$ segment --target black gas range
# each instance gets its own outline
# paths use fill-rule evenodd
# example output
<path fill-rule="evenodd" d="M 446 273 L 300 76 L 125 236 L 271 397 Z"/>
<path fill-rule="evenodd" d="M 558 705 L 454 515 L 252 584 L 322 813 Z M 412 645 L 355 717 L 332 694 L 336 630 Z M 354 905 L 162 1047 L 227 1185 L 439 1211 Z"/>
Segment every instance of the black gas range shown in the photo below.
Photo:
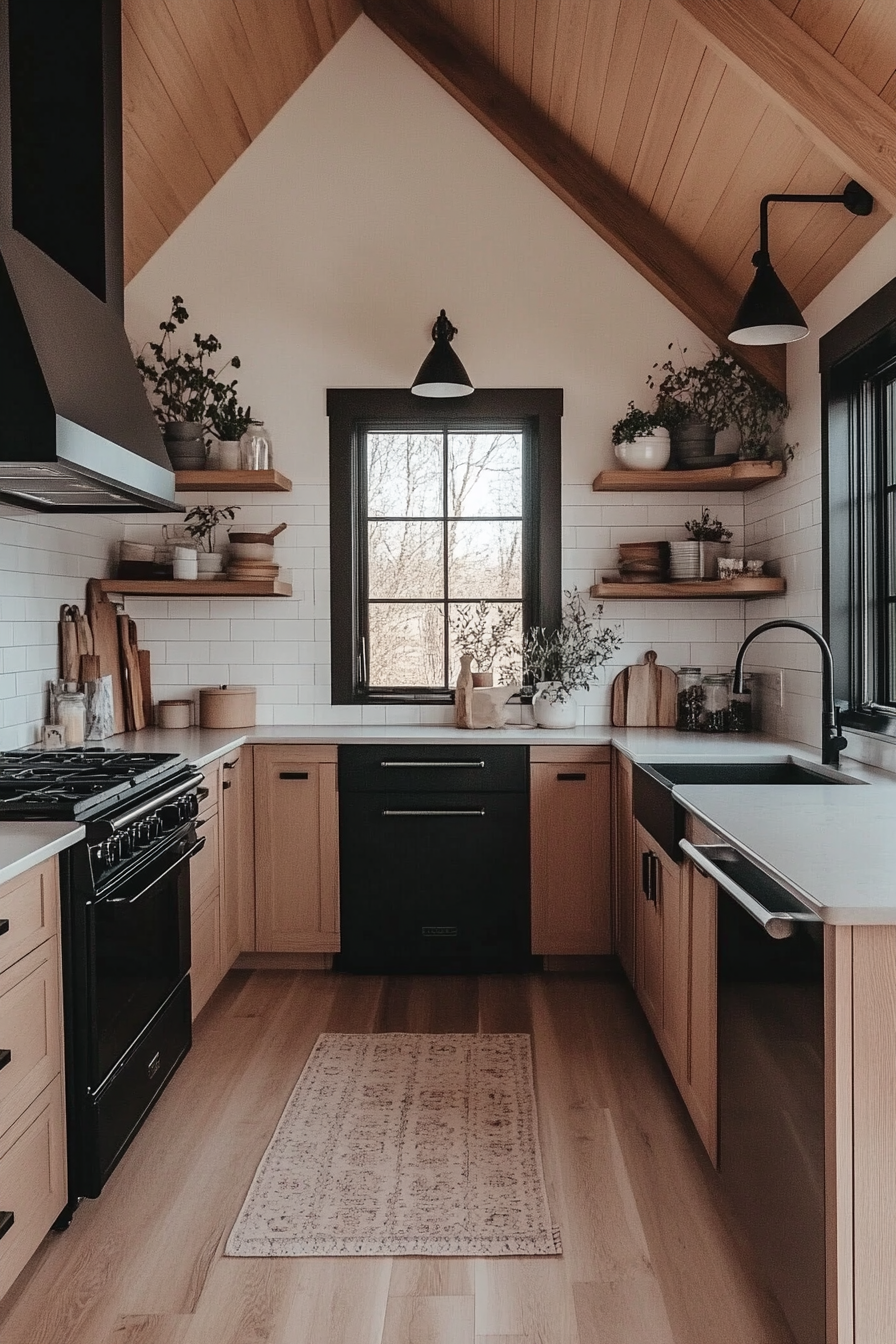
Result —
<path fill-rule="evenodd" d="M 69 1177 L 69 1203 L 57 1226 L 66 1226 L 80 1198 L 97 1196 L 191 1045 L 189 864 L 204 843 L 196 825 L 202 776 L 178 754 L 133 753 L 88 748 L 48 752 L 27 748 L 0 754 L 0 820 L 70 820 L 85 825 L 86 839 L 60 854 L 60 877 Z"/>

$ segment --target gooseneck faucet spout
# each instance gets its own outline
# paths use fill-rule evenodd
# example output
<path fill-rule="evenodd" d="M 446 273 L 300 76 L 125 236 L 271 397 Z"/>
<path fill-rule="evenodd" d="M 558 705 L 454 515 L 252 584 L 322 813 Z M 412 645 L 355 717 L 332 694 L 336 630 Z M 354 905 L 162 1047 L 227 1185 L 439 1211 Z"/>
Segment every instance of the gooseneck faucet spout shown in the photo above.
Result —
<path fill-rule="evenodd" d="M 746 637 L 737 654 L 734 670 L 734 693 L 742 693 L 744 689 L 743 663 L 747 649 L 757 637 L 770 630 L 780 628 L 795 628 L 807 634 L 818 644 L 822 657 L 822 763 L 839 769 L 839 754 L 848 742 L 841 734 L 839 716 L 834 699 L 834 672 L 832 651 L 824 637 L 812 627 L 800 621 L 789 619 L 780 619 L 766 622 L 755 629 Z"/>

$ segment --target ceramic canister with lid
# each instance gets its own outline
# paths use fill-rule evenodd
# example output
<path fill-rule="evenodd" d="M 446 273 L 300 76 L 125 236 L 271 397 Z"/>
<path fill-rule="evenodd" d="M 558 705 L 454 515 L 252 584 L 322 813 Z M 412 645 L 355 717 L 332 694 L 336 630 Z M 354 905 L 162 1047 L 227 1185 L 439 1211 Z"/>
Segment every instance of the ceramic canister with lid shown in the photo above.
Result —
<path fill-rule="evenodd" d="M 223 686 L 203 688 L 199 692 L 200 714 L 200 726 L 206 728 L 234 728 L 253 727 L 256 722 L 256 688 L 252 686 Z"/>

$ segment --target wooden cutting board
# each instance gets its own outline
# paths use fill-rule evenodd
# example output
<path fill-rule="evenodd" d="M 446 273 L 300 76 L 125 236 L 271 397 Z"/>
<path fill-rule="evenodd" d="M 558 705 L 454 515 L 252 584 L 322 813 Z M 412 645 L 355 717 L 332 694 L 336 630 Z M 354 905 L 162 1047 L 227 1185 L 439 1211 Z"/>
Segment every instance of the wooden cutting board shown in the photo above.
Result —
<path fill-rule="evenodd" d="M 646 727 L 675 727 L 677 702 L 677 677 L 672 669 L 657 664 L 657 653 L 651 649 L 645 654 L 643 663 L 626 668 L 615 677 L 612 689 L 612 725 L 617 726 Z"/>
<path fill-rule="evenodd" d="M 143 713 L 146 726 L 151 726 L 153 721 L 153 708 L 151 682 L 150 650 L 137 649 L 137 654 L 139 667 L 143 707 Z"/>
<path fill-rule="evenodd" d="M 78 682 L 80 674 L 80 655 L 78 633 L 77 608 L 65 605 L 61 607 L 59 627 L 60 671 L 61 680 L 65 682 Z"/>
<path fill-rule="evenodd" d="M 129 731 L 139 731 L 145 727 L 143 707 L 143 696 L 137 646 L 136 625 L 125 613 L 118 615 L 118 625 L 120 642 L 122 675 L 124 684 L 126 725 Z"/>
<path fill-rule="evenodd" d="M 100 660 L 100 676 L 112 676 L 113 705 L 115 733 L 124 732 L 126 727 L 124 689 L 121 668 L 118 621 L 115 609 L 102 591 L 99 579 L 89 579 L 87 585 L 87 615 L 93 639 L 94 653 Z"/>

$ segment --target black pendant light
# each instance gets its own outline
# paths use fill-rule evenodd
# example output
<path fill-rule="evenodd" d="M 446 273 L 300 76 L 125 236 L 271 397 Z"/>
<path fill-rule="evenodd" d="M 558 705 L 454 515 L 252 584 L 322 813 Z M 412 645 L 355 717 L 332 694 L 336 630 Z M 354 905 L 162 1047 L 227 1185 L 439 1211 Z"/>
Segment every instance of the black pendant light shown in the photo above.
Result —
<path fill-rule="evenodd" d="M 752 259 L 756 274 L 738 310 L 728 338 L 736 344 L 757 346 L 790 343 L 803 339 L 808 334 L 809 328 L 795 302 L 777 275 L 771 263 L 768 245 L 768 207 L 771 202 L 786 201 L 832 203 L 842 204 L 854 215 L 870 215 L 874 202 L 870 194 L 855 181 L 850 181 L 841 195 L 787 194 L 769 194 L 762 199 L 760 207 L 760 239 L 759 248 Z"/>
<path fill-rule="evenodd" d="M 419 396 L 438 398 L 460 397 L 470 395 L 474 389 L 463 365 L 450 344 L 457 331 L 442 309 L 432 329 L 433 347 L 424 361 L 412 385 L 411 392 Z"/>

